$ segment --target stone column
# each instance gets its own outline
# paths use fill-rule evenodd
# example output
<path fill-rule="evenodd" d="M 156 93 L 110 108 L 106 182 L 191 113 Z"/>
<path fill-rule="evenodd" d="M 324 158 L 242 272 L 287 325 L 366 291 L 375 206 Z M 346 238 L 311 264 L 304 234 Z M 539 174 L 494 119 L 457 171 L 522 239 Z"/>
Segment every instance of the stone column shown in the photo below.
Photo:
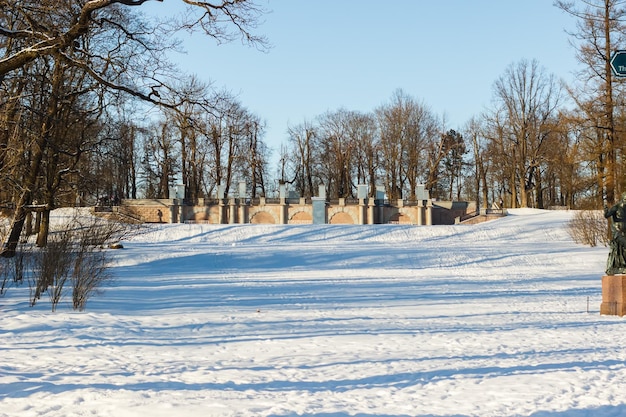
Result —
<path fill-rule="evenodd" d="M 218 224 L 224 224 L 225 214 L 225 203 L 223 199 L 219 199 L 218 214 Z"/>
<path fill-rule="evenodd" d="M 245 181 L 240 181 L 238 187 L 238 205 L 239 209 L 238 212 L 238 218 L 240 225 L 248 222 L 247 214 L 246 191 L 246 185 Z"/>
<path fill-rule="evenodd" d="M 178 221 L 178 212 L 179 210 L 176 199 L 171 199 L 170 202 L 170 223 L 177 223 Z"/>
<path fill-rule="evenodd" d="M 248 223 L 248 206 L 244 199 L 240 199 L 239 202 L 240 202 L 239 207 L 239 223 L 242 224 Z"/>
<path fill-rule="evenodd" d="M 327 224 L 326 199 L 325 191 L 325 187 L 322 183 L 318 188 L 318 197 L 312 197 L 312 210 L 313 224 Z"/>
<path fill-rule="evenodd" d="M 423 200 L 419 200 L 418 202 L 417 213 L 417 224 L 421 226 L 424 225 L 424 202 Z"/>
<path fill-rule="evenodd" d="M 378 223 L 380 224 L 384 224 L 385 222 L 385 208 L 384 204 L 382 205 L 380 205 L 376 208 L 378 208 Z"/>
<path fill-rule="evenodd" d="M 220 184 L 217 189 L 217 198 L 219 202 L 218 214 L 219 220 L 218 224 L 225 224 L 226 211 L 225 206 L 226 202 L 225 201 L 225 186 L 222 184 Z"/>
<path fill-rule="evenodd" d="M 178 223 L 184 223 L 188 212 L 188 208 L 185 204 L 184 200 L 179 198 L 178 203 Z"/>
<path fill-rule="evenodd" d="M 280 224 L 286 224 L 288 223 L 287 214 L 287 207 L 285 199 L 281 199 L 280 202 L 280 209 L 279 207 L 280 213 L 280 218 L 279 220 Z"/>
<path fill-rule="evenodd" d="M 287 214 L 286 191 L 286 185 L 284 184 L 280 184 L 279 188 L 280 206 L 280 216 L 279 220 L 280 224 L 287 224 Z"/>
<path fill-rule="evenodd" d="M 362 199 L 359 199 L 359 207 L 358 211 L 359 217 L 359 224 L 361 225 L 365 225 L 366 211 L 365 199 L 360 198 Z"/>
<path fill-rule="evenodd" d="M 326 203 L 326 199 L 321 197 L 313 197 L 312 200 L 313 224 L 326 224 L 327 222 Z"/>
<path fill-rule="evenodd" d="M 357 187 L 357 197 L 359 201 L 359 224 L 365 224 L 367 218 L 367 223 L 371 224 L 369 217 L 367 214 L 367 200 L 368 186 L 364 184 L 359 184 Z"/>
<path fill-rule="evenodd" d="M 236 208 L 235 199 L 230 197 L 229 202 L 229 216 L 228 223 L 231 224 L 235 224 L 236 222 Z"/>

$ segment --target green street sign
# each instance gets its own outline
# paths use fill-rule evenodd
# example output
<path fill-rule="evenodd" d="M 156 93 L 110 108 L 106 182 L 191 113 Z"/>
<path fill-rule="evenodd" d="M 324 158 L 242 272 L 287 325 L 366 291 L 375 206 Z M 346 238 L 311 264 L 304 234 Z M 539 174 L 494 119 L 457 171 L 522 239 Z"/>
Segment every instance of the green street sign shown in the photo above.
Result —
<path fill-rule="evenodd" d="M 610 63 L 612 69 L 615 75 L 621 77 L 626 77 L 626 50 L 616 50 L 611 58 Z"/>

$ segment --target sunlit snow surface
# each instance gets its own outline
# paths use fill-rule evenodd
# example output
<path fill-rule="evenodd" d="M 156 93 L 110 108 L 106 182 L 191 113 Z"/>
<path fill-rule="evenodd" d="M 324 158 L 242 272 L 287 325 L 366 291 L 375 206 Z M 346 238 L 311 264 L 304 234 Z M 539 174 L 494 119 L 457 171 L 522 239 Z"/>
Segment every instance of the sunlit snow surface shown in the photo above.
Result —
<path fill-rule="evenodd" d="M 565 211 L 514 210 L 506 218 L 473 226 L 464 225 L 423 227 L 394 225 L 354 226 L 316 225 L 153 225 L 124 243 L 124 250 L 112 251 L 114 282 L 102 295 L 90 300 L 84 313 L 71 312 L 68 298 L 53 315 L 47 302 L 28 308 L 28 288 L 12 289 L 0 301 L 0 416 L 185 416 L 335 416 L 610 417 L 626 416 L 626 318 L 600 316 L 601 281 L 608 248 L 574 245 L 564 227 L 574 213 Z"/>

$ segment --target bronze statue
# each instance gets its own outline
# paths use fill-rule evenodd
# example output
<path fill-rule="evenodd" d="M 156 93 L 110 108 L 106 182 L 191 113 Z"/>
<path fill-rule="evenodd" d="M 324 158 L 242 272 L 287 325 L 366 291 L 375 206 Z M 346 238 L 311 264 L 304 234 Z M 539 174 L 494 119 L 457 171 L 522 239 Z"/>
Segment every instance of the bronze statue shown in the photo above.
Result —
<path fill-rule="evenodd" d="M 620 200 L 609 209 L 605 203 L 604 214 L 605 218 L 611 218 L 611 225 L 612 239 L 609 245 L 610 250 L 607 262 L 606 275 L 626 274 L 626 193 L 623 193 Z"/>

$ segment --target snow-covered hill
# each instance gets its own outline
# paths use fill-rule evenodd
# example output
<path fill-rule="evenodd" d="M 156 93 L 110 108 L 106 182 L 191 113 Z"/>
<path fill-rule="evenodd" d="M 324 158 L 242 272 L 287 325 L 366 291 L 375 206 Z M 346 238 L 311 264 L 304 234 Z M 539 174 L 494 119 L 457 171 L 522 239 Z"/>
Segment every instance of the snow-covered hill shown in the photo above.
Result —
<path fill-rule="evenodd" d="M 125 249 L 112 252 L 115 283 L 87 305 L 87 313 L 76 313 L 62 306 L 52 315 L 45 303 L 31 309 L 27 307 L 27 288 L 13 289 L 0 301 L 0 416 L 369 416 L 458 416 L 609 417 L 626 415 L 626 319 L 600 316 L 601 278 L 608 249 L 574 245 L 564 228 L 573 213 L 565 211 L 514 210 L 506 218 L 477 225 L 419 227 L 396 225 L 352 226 L 320 225 L 153 225 L 124 244 Z"/>

